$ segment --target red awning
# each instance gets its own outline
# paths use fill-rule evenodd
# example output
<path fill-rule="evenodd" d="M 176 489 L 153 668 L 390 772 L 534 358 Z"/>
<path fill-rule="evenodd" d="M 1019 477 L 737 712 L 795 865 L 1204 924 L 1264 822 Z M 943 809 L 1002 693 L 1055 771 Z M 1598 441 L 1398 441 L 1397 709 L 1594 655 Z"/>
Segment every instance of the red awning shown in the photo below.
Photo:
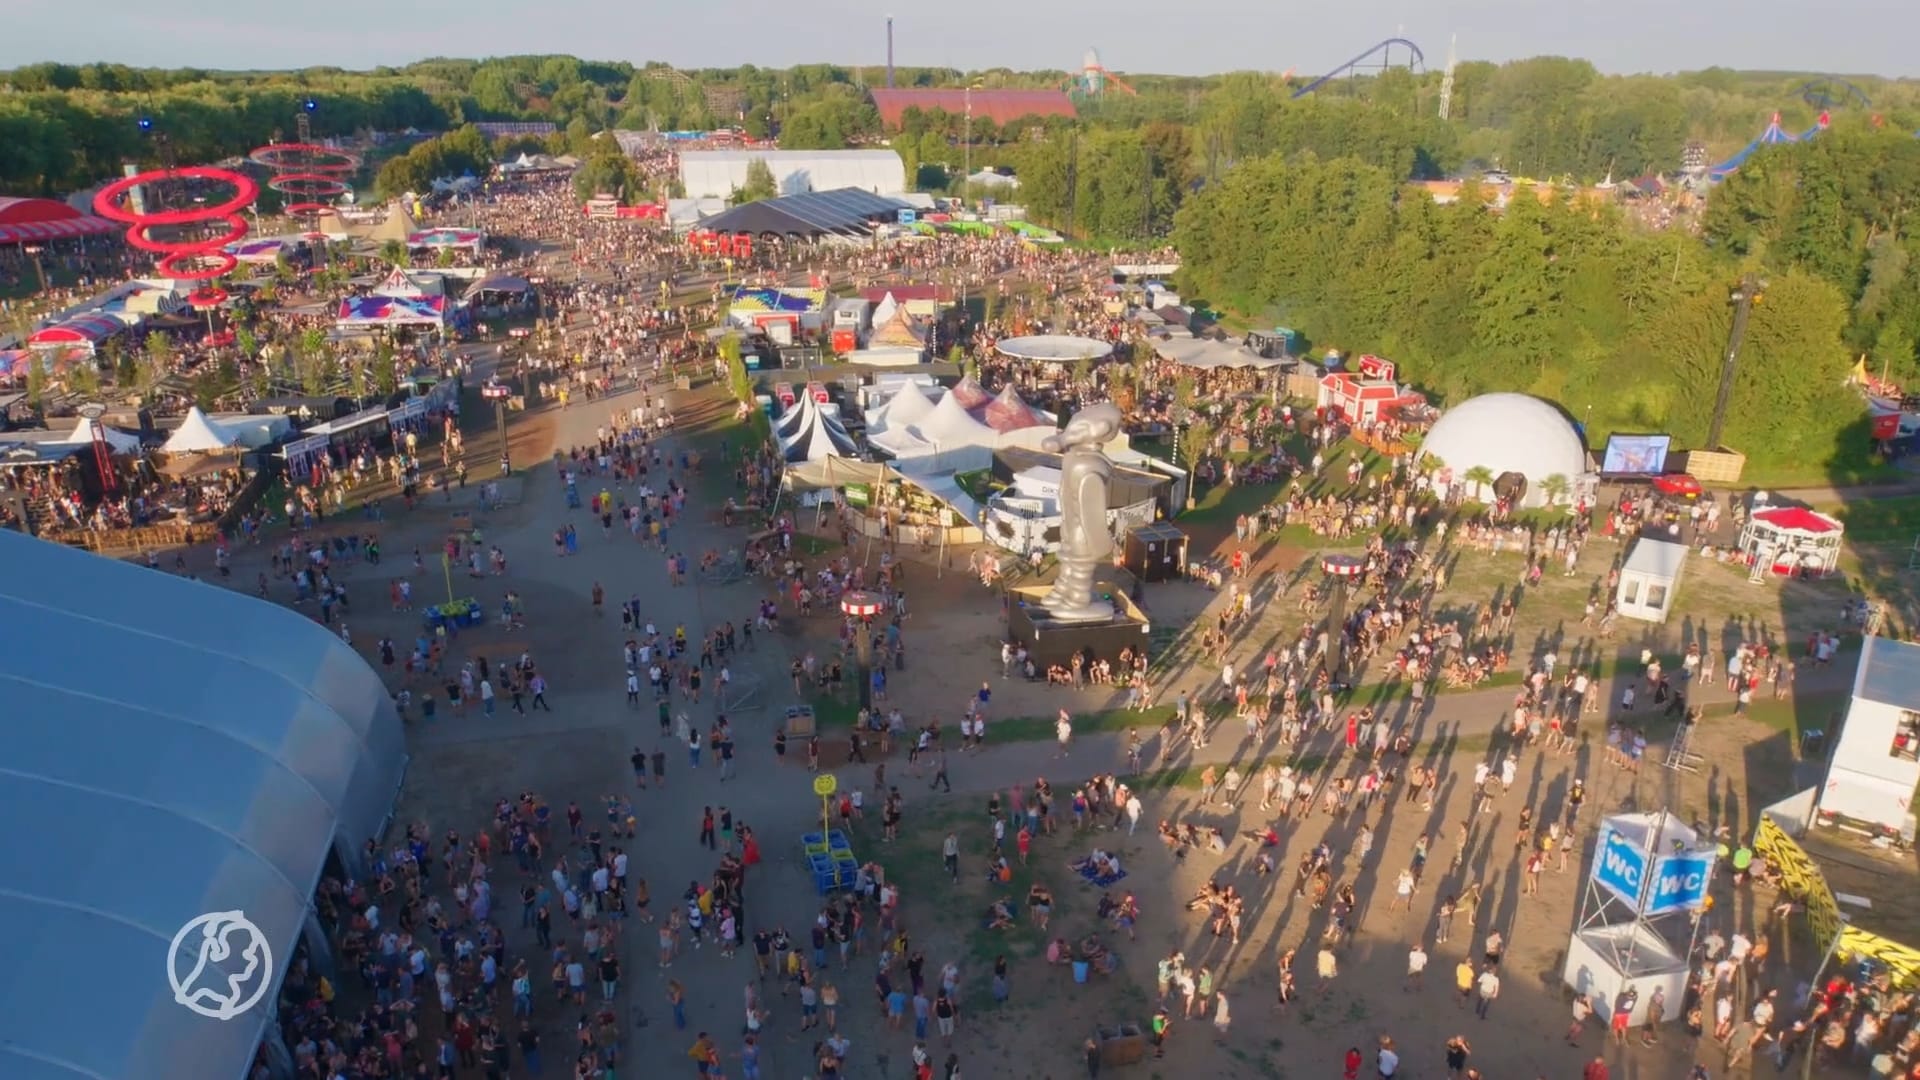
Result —
<path fill-rule="evenodd" d="M 1753 516 L 1755 520 L 1784 531 L 1796 531 L 1816 535 L 1839 531 L 1842 527 L 1835 519 L 1808 509 L 1799 507 L 1777 507 L 1754 512 Z"/>
<path fill-rule="evenodd" d="M 22 243 L 110 233 L 125 228 L 108 219 L 84 213 L 67 204 L 55 200 L 0 197 L 0 244 Z"/>

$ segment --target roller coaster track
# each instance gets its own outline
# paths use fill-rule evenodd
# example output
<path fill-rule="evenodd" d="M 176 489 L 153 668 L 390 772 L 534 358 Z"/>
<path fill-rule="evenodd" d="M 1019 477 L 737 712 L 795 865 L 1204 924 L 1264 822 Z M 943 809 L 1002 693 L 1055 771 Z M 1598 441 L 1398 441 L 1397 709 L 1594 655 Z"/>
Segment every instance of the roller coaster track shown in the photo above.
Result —
<path fill-rule="evenodd" d="M 1825 110 L 1854 105 L 1864 108 L 1871 106 L 1870 100 L 1860 88 L 1844 79 L 1829 75 L 1809 80 L 1796 89 L 1795 93 L 1811 107 Z"/>
<path fill-rule="evenodd" d="M 1409 67 L 1424 66 L 1424 56 L 1417 44 L 1405 38 L 1389 38 L 1377 43 L 1356 56 L 1294 92 L 1292 98 L 1297 99 L 1313 92 L 1340 76 L 1350 74 L 1362 69 L 1384 69 L 1395 65 L 1390 60 L 1391 49 L 1397 46 L 1406 48 L 1410 53 Z M 1376 56 L 1380 57 L 1379 63 L 1367 63 Z"/>

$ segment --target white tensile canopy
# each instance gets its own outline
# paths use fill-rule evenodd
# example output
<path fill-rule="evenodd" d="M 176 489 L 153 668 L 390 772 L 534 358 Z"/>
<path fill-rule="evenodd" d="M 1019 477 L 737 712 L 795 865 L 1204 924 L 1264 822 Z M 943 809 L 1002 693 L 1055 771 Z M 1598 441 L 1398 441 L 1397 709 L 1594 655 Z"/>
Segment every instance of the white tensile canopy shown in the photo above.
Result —
<path fill-rule="evenodd" d="M 981 445 L 990 448 L 998 444 L 997 431 L 973 417 L 961 400 L 956 391 L 949 391 L 916 426 L 922 436 L 942 445 Z"/>
<path fill-rule="evenodd" d="M 197 453 L 225 449 L 234 445 L 235 439 L 233 435 L 215 426 L 198 406 L 193 406 L 189 411 L 181 424 L 164 443 L 162 450 L 167 453 Z"/>
<path fill-rule="evenodd" d="M 870 324 L 875 327 L 881 327 L 894 318 L 899 305 L 892 293 L 887 292 L 872 313 Z"/>
<path fill-rule="evenodd" d="M 97 426 L 102 433 L 102 437 L 115 453 L 131 453 L 138 450 L 141 444 L 138 436 L 99 424 L 98 420 L 82 417 L 72 432 L 67 441 L 71 443 L 91 443 L 94 439 L 94 431 Z"/>
<path fill-rule="evenodd" d="M 791 409 L 776 422 L 775 434 L 787 462 L 817 461 L 836 456 L 851 457 L 857 453 L 857 445 L 850 434 L 836 417 L 830 417 L 821 410 L 810 394 L 802 394 Z"/>
<path fill-rule="evenodd" d="M 917 382 L 908 381 L 876 409 L 869 411 L 867 419 L 870 436 L 879 432 L 903 428 L 918 422 L 934 410 L 935 404 Z"/>

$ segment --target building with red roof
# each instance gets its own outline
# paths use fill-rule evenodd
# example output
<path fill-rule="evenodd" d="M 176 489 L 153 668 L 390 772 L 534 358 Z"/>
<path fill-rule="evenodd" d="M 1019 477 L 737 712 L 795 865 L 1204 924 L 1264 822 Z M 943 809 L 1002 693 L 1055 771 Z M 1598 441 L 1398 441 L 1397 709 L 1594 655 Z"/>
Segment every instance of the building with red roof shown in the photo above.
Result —
<path fill-rule="evenodd" d="M 908 108 L 917 108 L 926 113 L 940 111 L 957 117 L 967 115 L 970 101 L 972 115 L 1002 125 L 1027 117 L 1052 117 L 1075 118 L 1077 114 L 1071 98 L 1061 90 L 977 89 L 970 92 L 962 88 L 875 88 L 870 92 L 884 127 L 898 129 Z"/>

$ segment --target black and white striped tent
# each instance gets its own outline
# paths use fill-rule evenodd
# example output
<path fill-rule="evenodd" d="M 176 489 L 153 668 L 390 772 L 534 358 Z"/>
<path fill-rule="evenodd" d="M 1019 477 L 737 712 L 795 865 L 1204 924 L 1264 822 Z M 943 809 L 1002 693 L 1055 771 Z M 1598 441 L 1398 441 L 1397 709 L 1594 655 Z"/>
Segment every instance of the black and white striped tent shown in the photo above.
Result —
<path fill-rule="evenodd" d="M 779 418 L 775 425 L 775 437 L 788 463 L 819 461 L 831 457 L 857 457 L 857 444 L 839 419 L 824 412 L 809 394 L 802 393 L 795 405 Z"/>

